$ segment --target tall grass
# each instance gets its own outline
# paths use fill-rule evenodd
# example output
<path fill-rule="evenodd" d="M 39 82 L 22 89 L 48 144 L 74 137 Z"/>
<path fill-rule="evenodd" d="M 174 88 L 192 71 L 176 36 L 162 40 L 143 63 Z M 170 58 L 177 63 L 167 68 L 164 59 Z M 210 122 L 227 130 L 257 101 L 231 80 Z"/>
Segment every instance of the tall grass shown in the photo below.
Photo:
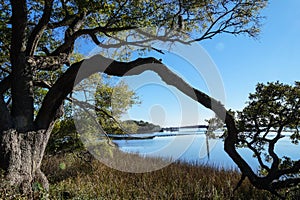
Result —
<path fill-rule="evenodd" d="M 256 190 L 246 179 L 238 191 L 232 192 L 240 178 L 240 173 L 235 170 L 229 170 L 219 169 L 197 164 L 199 163 L 190 164 L 178 162 L 173 163 L 160 170 L 146 173 L 128 173 L 115 170 L 108 167 L 89 156 L 80 157 L 76 154 L 69 153 L 60 155 L 50 156 L 45 156 L 42 168 L 50 183 L 50 189 L 49 194 L 45 194 L 43 190 L 36 194 L 37 200 L 43 197 L 47 197 L 52 200 L 75 199 L 81 200 L 90 199 L 105 199 L 109 200 L 114 199 L 185 199 L 210 199 L 214 200 L 221 199 L 263 199 L 277 199 L 266 191 Z M 11 190 L 7 188 L 0 188 L 0 199 L 26 199 Z M 135 155 L 134 159 L 148 160 L 144 163 L 152 163 L 164 162 L 160 159 L 144 158 Z M 288 199 L 296 199 L 299 194 L 298 190 Z M 128 159 L 133 158 L 131 155 Z"/>
<path fill-rule="evenodd" d="M 238 172 L 233 170 L 227 171 L 221 169 L 217 170 L 211 167 L 196 164 L 192 165 L 178 162 L 169 165 L 161 170 L 145 173 L 128 173 L 115 170 L 106 166 L 99 161 L 93 160 L 88 163 L 81 160 L 70 154 L 67 156 L 57 156 L 45 158 L 43 169 L 51 182 L 50 195 L 50 199 L 270 199 L 274 199 L 269 193 L 255 189 L 246 181 L 234 194 L 233 190 L 239 180 L 240 176 Z M 155 164 L 159 159 L 150 158 L 138 158 L 141 159 L 147 159 L 148 164 L 151 160 Z M 63 162 L 65 167 L 61 168 Z"/>

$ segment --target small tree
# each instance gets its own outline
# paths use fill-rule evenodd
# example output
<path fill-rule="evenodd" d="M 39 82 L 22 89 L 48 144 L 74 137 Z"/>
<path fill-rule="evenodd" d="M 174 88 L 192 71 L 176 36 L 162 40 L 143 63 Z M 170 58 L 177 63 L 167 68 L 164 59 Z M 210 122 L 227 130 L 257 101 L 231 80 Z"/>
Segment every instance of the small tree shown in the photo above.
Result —
<path fill-rule="evenodd" d="M 249 148 L 253 153 L 259 164 L 261 170 L 258 175 L 251 175 L 252 182 L 257 187 L 268 190 L 278 195 L 277 191 L 284 188 L 295 187 L 300 183 L 300 160 L 292 160 L 286 155 L 280 158 L 276 153 L 275 147 L 279 140 L 288 136 L 283 135 L 283 131 L 287 131 L 290 132 L 291 145 L 298 144 L 300 137 L 299 131 L 300 125 L 300 82 L 295 82 L 295 85 L 291 86 L 277 82 L 264 84 L 260 83 L 256 87 L 255 93 L 249 95 L 249 101 L 243 111 L 238 113 L 238 128 L 239 132 L 238 136 L 237 145 Z M 243 173 L 249 177 L 246 171 Z"/>
<path fill-rule="evenodd" d="M 217 117 L 213 117 L 213 118 L 208 119 L 210 120 L 204 120 L 208 123 L 208 127 L 206 133 L 206 134 L 208 137 L 212 137 L 215 138 L 214 130 L 215 132 L 216 130 L 224 128 L 224 123 L 221 119 Z"/>

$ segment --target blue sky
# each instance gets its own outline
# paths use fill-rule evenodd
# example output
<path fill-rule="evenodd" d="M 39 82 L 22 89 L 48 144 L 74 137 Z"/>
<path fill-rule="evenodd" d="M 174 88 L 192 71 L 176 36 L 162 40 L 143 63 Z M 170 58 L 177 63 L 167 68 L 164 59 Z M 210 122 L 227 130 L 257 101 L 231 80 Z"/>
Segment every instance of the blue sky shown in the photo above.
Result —
<path fill-rule="evenodd" d="M 273 0 L 263 12 L 266 18 L 261 29 L 261 33 L 258 39 L 250 38 L 242 35 L 238 36 L 223 34 L 216 37 L 211 40 L 202 41 L 200 44 L 207 52 L 216 65 L 222 79 L 226 97 L 225 102 L 226 108 L 236 110 L 242 110 L 250 92 L 254 92 L 255 86 L 258 82 L 278 81 L 290 84 L 299 79 L 300 75 L 300 1 L 295 0 L 275 1 Z M 168 87 L 162 83 L 157 79 L 152 86 L 144 83 L 145 87 L 140 87 L 136 91 L 141 98 L 142 102 L 141 106 L 135 106 L 127 113 L 127 118 L 147 120 L 165 126 L 188 125 L 197 123 L 204 123 L 204 120 L 213 116 L 213 114 L 182 95 L 173 88 Z M 182 67 L 188 65 L 185 61 L 175 57 L 170 60 L 164 60 L 163 56 L 157 55 L 168 65 L 173 69 L 178 70 L 179 74 L 184 74 L 184 78 L 194 86 L 204 91 L 209 93 L 204 79 L 195 76 L 194 72 Z M 155 77 L 154 74 L 149 73 L 147 77 Z"/>
<path fill-rule="evenodd" d="M 258 39 L 250 38 L 242 35 L 236 36 L 225 34 L 219 35 L 210 40 L 205 40 L 200 43 L 203 49 L 202 56 L 195 59 L 202 60 L 208 57 L 212 60 L 199 64 L 201 73 L 189 62 L 180 56 L 173 54 L 162 55 L 157 53 L 151 53 L 150 56 L 154 56 L 158 58 L 162 58 L 163 62 L 193 86 L 219 99 L 224 103 L 226 108 L 236 110 L 242 110 L 250 92 L 254 92 L 255 86 L 258 82 L 278 81 L 290 84 L 300 79 L 300 14 L 299 10 L 300 6 L 300 1 L 296 0 L 284 0 L 284 1 L 272 0 L 263 12 L 265 19 Z M 166 85 L 162 82 L 158 76 L 151 72 L 146 72 L 140 76 L 127 78 L 124 79 L 137 94 L 142 102 L 141 105 L 134 106 L 124 115 L 123 119 L 132 119 L 149 121 L 160 125 L 164 127 L 199 124 L 205 123 L 204 120 L 214 116 L 214 114 L 183 95 L 174 88 Z M 215 78 L 216 85 L 218 93 L 223 93 L 220 98 L 211 90 L 213 77 Z M 198 54 L 192 49 L 187 51 L 191 56 Z M 210 70 L 215 67 L 218 72 L 214 71 L 209 74 Z"/>
<path fill-rule="evenodd" d="M 227 100 L 226 107 L 236 109 L 242 109 L 247 98 L 249 92 L 253 92 L 257 82 L 279 81 L 291 84 L 295 81 L 299 80 L 300 74 L 300 13 L 298 9 L 300 6 L 300 1 L 293 0 L 277 1 L 272 0 L 263 13 L 267 17 L 261 30 L 261 33 L 257 41 L 243 36 L 220 35 L 212 40 L 202 42 L 203 47 L 207 50 L 217 65 L 222 77 L 226 91 Z"/>

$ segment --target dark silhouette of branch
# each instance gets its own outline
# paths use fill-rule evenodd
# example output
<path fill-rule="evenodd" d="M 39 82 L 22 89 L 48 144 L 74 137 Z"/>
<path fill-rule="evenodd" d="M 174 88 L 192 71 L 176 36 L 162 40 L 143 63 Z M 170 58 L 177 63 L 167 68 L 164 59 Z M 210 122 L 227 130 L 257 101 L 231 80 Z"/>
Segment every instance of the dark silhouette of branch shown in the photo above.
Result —
<path fill-rule="evenodd" d="M 61 45 L 53 52 L 50 54 L 54 56 L 57 55 L 58 55 L 61 53 L 69 53 L 69 49 L 72 48 L 76 39 L 84 35 L 93 35 L 97 33 L 102 33 L 117 32 L 134 29 L 137 27 L 130 26 L 126 26 L 124 27 L 109 28 L 103 27 L 98 27 L 91 29 L 83 29 L 76 31 L 71 35 L 67 37 L 65 37 L 65 42 Z"/>
<path fill-rule="evenodd" d="M 48 23 L 49 23 L 52 12 L 52 8 L 53 2 L 55 0 L 45 0 L 44 2 L 45 4 L 42 17 L 41 18 L 36 26 L 35 26 L 30 35 L 27 43 L 26 54 L 27 56 L 31 56 L 33 55 L 35 51 L 39 41 L 41 38 L 44 31 L 47 27 Z"/>
<path fill-rule="evenodd" d="M 57 82 L 53 86 L 45 97 L 40 110 L 36 118 L 35 123 L 37 127 L 42 128 L 47 127 L 54 117 L 55 111 L 66 97 L 72 90 L 74 85 L 78 84 L 80 81 L 94 73 L 99 72 L 103 72 L 109 75 L 118 76 L 129 76 L 141 74 L 145 71 L 150 70 L 157 73 L 165 83 L 175 87 L 189 97 L 215 112 L 219 117 L 225 121 L 228 131 L 228 135 L 225 141 L 225 150 L 237 164 L 245 176 L 247 176 L 252 183 L 254 183 L 262 188 L 264 185 L 261 178 L 257 177 L 250 167 L 242 158 L 235 149 L 235 144 L 237 141 L 237 137 L 238 131 L 235 125 L 235 121 L 231 114 L 226 110 L 222 104 L 204 93 L 190 86 L 181 78 L 169 69 L 157 59 L 151 57 L 147 58 L 142 58 L 129 62 L 119 62 L 99 55 L 97 55 L 83 61 L 73 64 Z M 76 80 L 76 76 L 80 70 L 79 78 L 78 76 Z"/>
<path fill-rule="evenodd" d="M 237 184 L 233 191 L 234 192 L 241 186 L 246 177 L 243 173 L 241 176 L 241 178 Z"/>

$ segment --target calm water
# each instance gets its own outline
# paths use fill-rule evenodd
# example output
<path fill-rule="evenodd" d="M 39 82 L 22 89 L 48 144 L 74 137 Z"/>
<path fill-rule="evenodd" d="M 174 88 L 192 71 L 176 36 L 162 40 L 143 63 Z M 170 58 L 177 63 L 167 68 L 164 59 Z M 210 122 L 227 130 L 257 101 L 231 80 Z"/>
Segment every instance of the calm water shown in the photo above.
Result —
<path fill-rule="evenodd" d="M 237 167 L 230 157 L 225 153 L 223 145 L 224 145 L 223 140 L 218 138 L 216 139 L 206 139 L 204 132 L 192 132 L 187 132 L 158 133 L 146 134 L 139 134 L 136 136 L 145 136 L 154 135 L 158 136 L 152 139 L 136 140 L 114 140 L 114 142 L 118 144 L 120 149 L 125 152 L 134 153 L 139 153 L 140 155 L 152 157 L 159 157 L 188 162 L 206 164 L 217 167 L 223 167 L 228 169 Z M 275 151 L 280 157 L 286 155 L 294 159 L 300 159 L 300 145 L 291 144 L 288 136 L 287 136 L 279 141 Z M 252 157 L 252 152 L 246 148 L 238 150 L 242 156 L 250 165 L 254 170 L 258 170 L 258 163 L 256 159 Z M 170 136 L 170 134 L 176 134 L 176 136 Z"/>

